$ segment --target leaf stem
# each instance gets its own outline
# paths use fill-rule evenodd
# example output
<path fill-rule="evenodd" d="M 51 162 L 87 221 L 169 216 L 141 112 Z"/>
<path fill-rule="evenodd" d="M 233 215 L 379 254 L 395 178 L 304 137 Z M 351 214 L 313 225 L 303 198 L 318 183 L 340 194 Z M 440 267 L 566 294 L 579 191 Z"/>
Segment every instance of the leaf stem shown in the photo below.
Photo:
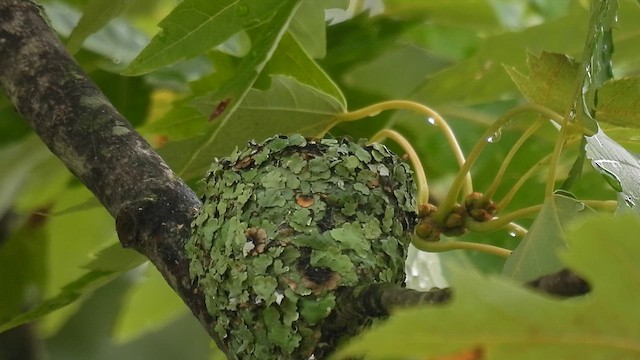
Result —
<path fill-rule="evenodd" d="M 465 242 L 452 240 L 436 242 L 431 242 L 423 240 L 416 236 L 414 236 L 412 243 L 418 250 L 429 252 L 443 252 L 455 250 L 472 250 L 507 258 L 511 255 L 511 251 L 497 246 L 486 244 L 470 242 Z"/>
<path fill-rule="evenodd" d="M 524 217 L 529 216 L 538 212 L 542 209 L 542 204 L 532 206 L 516 210 L 506 215 L 494 218 L 493 220 L 486 222 L 479 222 L 469 218 L 465 219 L 464 227 L 469 230 L 479 232 L 492 232 L 503 228 L 511 223 L 515 220 Z"/>
<path fill-rule="evenodd" d="M 528 170 L 525 174 L 520 177 L 517 181 L 507 193 L 502 200 L 497 203 L 496 207 L 500 210 L 505 209 L 510 203 L 517 192 L 531 176 L 532 176 L 544 165 L 549 162 L 551 155 L 548 155 L 539 161 Z"/>
<path fill-rule="evenodd" d="M 439 207 L 439 209 L 435 216 L 438 221 L 442 222 L 453 208 L 456 203 L 465 178 L 469 173 L 472 166 L 477 160 L 487 144 L 487 139 L 499 130 L 516 115 L 526 112 L 536 112 L 554 121 L 559 122 L 563 120 L 562 116 L 543 106 L 534 104 L 524 104 L 511 109 L 505 113 L 492 124 L 487 129 L 480 140 L 476 144 L 469 155 L 466 162 L 462 166 L 460 170 L 455 177 L 447 195 Z"/>
<path fill-rule="evenodd" d="M 606 211 L 611 211 L 611 212 L 615 211 L 618 207 L 618 202 L 614 200 L 579 200 L 584 204 L 592 208 L 601 210 Z"/>
<path fill-rule="evenodd" d="M 524 237 L 528 232 L 528 230 L 521 226 L 513 222 L 512 222 L 507 225 L 505 229 L 513 236 L 516 237 Z"/>
<path fill-rule="evenodd" d="M 429 190 L 425 171 L 417 153 L 407 139 L 399 133 L 393 130 L 387 129 L 383 129 L 377 133 L 371 138 L 370 142 L 380 142 L 385 138 L 389 138 L 399 144 L 408 156 L 411 162 L 414 167 L 417 179 L 416 179 L 418 187 L 418 205 L 426 205 L 429 201 Z"/>
<path fill-rule="evenodd" d="M 346 122 L 358 120 L 366 117 L 377 116 L 381 111 L 402 109 L 411 110 L 421 114 L 427 115 L 442 132 L 454 154 L 458 165 L 462 167 L 465 162 L 465 156 L 456 138 L 454 133 L 445 120 L 437 112 L 425 105 L 411 101 L 405 100 L 392 100 L 378 103 L 377 103 L 355 111 L 339 114 L 336 118 L 323 132 L 323 134 L 336 125 L 342 122 Z M 470 193 L 473 191 L 472 180 L 470 174 L 466 174 L 462 181 L 465 193 Z"/>
<path fill-rule="evenodd" d="M 501 165 L 493 181 L 486 191 L 484 193 L 482 198 L 491 200 L 501 182 L 508 167 L 517 152 L 528 138 L 535 133 L 542 124 L 542 120 L 537 120 L 522 135 L 509 151 Z"/>

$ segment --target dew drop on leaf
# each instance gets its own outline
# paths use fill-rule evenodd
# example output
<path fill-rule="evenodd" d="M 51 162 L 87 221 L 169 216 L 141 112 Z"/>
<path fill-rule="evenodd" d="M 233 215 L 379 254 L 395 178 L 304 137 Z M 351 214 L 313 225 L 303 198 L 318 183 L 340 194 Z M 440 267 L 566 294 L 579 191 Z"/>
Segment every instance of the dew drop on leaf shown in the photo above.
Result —
<path fill-rule="evenodd" d="M 427 121 L 430 125 L 436 125 L 436 122 L 434 118 L 430 117 L 429 118 L 428 116 Z"/>

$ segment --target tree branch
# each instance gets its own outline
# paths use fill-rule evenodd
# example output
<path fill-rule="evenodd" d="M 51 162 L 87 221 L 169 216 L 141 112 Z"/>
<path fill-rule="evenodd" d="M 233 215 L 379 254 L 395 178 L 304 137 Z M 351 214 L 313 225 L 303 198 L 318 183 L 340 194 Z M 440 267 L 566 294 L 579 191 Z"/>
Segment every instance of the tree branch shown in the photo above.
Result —
<path fill-rule="evenodd" d="M 201 203 L 194 193 L 168 166 L 112 105 L 72 58 L 43 18 L 41 9 L 31 0 L 0 0 L 0 86 L 20 113 L 48 147 L 94 194 L 116 220 L 116 227 L 122 246 L 135 248 L 152 261 L 171 286 L 182 298 L 213 337 L 213 320 L 206 310 L 203 297 L 192 284 L 189 274 L 189 262 L 184 253 L 184 245 L 189 236 L 190 224 Z"/>

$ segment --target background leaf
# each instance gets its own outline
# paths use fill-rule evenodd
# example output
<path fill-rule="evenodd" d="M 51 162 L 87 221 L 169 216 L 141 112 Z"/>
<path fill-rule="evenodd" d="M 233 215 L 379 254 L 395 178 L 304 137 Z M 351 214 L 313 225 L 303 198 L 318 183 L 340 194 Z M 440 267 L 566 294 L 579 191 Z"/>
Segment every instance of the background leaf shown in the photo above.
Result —
<path fill-rule="evenodd" d="M 185 0 L 172 11 L 159 25 L 162 29 L 151 41 L 149 45 L 140 53 L 123 73 L 127 75 L 137 75 L 186 59 L 205 53 L 220 44 L 239 31 L 265 24 L 284 7 L 296 2 L 273 0 L 227 0 L 214 2 L 203 0 Z"/>
<path fill-rule="evenodd" d="M 265 91 L 257 90 L 250 90 L 242 103 L 227 122 L 219 123 L 204 137 L 167 144 L 160 152 L 170 164 L 188 164 L 179 172 L 182 177 L 188 179 L 202 177 L 215 156 L 226 156 L 236 147 L 252 139 L 260 141 L 276 133 L 298 133 L 308 136 L 317 135 L 331 123 L 335 115 L 345 111 L 339 101 L 309 86 L 302 84 L 291 78 L 282 76 L 272 77 L 271 88 Z M 176 119 L 174 126 L 179 126 L 180 119 Z"/>
<path fill-rule="evenodd" d="M 586 137 L 587 143 L 585 148 L 587 157 L 591 160 L 592 164 L 615 190 L 621 193 L 627 205 L 638 210 L 640 207 L 636 207 L 640 199 L 640 163 L 637 157 L 629 152 L 610 138 L 600 129 L 594 136 Z"/>
<path fill-rule="evenodd" d="M 36 304 L 41 300 L 47 282 L 46 268 L 48 240 L 47 235 L 42 226 L 44 219 L 38 216 L 33 216 L 30 221 L 26 222 L 7 239 L 0 239 L 0 286 L 3 290 L 2 300 L 0 304 L 0 321 L 4 321 L 20 313 Z"/>
<path fill-rule="evenodd" d="M 20 314 L 0 323 L 0 333 L 17 326 L 39 319 L 48 314 L 72 303 L 79 299 L 82 295 L 91 291 L 109 282 L 114 277 L 114 273 L 110 272 L 92 271 L 87 273 L 73 282 L 63 287 L 59 294 L 47 299 L 29 311 L 20 313 Z"/>
<path fill-rule="evenodd" d="M 561 195 L 555 195 L 545 202 L 540 212 L 529 229 L 527 235 L 523 238 L 518 246 L 504 264 L 503 274 L 516 280 L 522 282 L 533 280 L 541 276 L 553 273 L 562 269 L 563 265 L 558 256 L 558 252 L 566 247 L 565 230 L 568 224 L 583 216 L 595 212 L 573 198 Z"/>
<path fill-rule="evenodd" d="M 505 67 L 507 72 L 522 93 L 530 103 L 545 106 L 562 115 L 566 113 L 573 103 L 571 99 L 566 96 L 574 91 L 579 64 L 562 54 L 554 54 L 543 51 L 539 56 L 528 54 L 527 59 L 527 63 L 529 70 L 529 75 L 527 76 L 521 73 L 513 67 Z"/>
<path fill-rule="evenodd" d="M 341 358 L 366 354 L 368 359 L 410 358 L 478 358 L 495 360 L 521 358 L 550 359 L 572 358 L 579 353 L 581 359 L 634 359 L 640 355 L 640 315 L 634 310 L 640 297 L 639 282 L 640 245 L 635 236 L 640 230 L 640 221 L 636 215 L 617 218 L 603 216 L 586 221 L 568 235 L 570 250 L 563 256 L 571 267 L 587 278 L 594 288 L 589 298 L 570 300 L 557 300 L 532 292 L 501 278 L 490 278 L 467 272 L 456 272 L 453 281 L 457 293 L 450 304 L 442 307 L 423 307 L 399 312 L 383 324 L 379 324 L 355 341 L 345 347 L 339 354 Z"/>
<path fill-rule="evenodd" d="M 77 52 L 86 38 L 97 31 L 105 25 L 112 19 L 120 15 L 131 1 L 123 0 L 91 0 L 84 9 L 83 14 L 78 23 L 69 36 L 67 40 L 67 49 L 72 54 Z"/>
<path fill-rule="evenodd" d="M 312 0 L 303 0 L 294 17 L 291 22 L 290 31 L 292 35 L 305 51 L 312 58 L 323 58 L 326 53 L 326 31 L 324 3 Z"/>
<path fill-rule="evenodd" d="M 640 128 L 640 77 L 625 78 L 606 81 L 598 92 L 598 100 L 596 110 L 596 120 L 605 122 L 620 126 Z"/>

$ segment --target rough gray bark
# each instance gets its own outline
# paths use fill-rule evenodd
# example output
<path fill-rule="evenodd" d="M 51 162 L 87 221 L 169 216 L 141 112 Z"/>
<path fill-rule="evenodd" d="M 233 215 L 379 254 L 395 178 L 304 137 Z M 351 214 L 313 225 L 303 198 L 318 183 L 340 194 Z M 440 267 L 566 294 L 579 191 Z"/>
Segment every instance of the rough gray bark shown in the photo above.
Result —
<path fill-rule="evenodd" d="M 123 246 L 134 248 L 152 261 L 175 291 L 179 294 L 210 333 L 214 322 L 206 310 L 203 298 L 192 284 L 188 269 L 189 264 L 184 252 L 184 243 L 188 237 L 191 219 L 202 204 L 192 190 L 179 179 L 149 145 L 116 110 L 71 57 L 41 15 L 41 10 L 34 2 L 25 0 L 0 0 L 0 86 L 19 112 L 49 148 L 95 195 L 116 220 L 117 231 Z"/>

